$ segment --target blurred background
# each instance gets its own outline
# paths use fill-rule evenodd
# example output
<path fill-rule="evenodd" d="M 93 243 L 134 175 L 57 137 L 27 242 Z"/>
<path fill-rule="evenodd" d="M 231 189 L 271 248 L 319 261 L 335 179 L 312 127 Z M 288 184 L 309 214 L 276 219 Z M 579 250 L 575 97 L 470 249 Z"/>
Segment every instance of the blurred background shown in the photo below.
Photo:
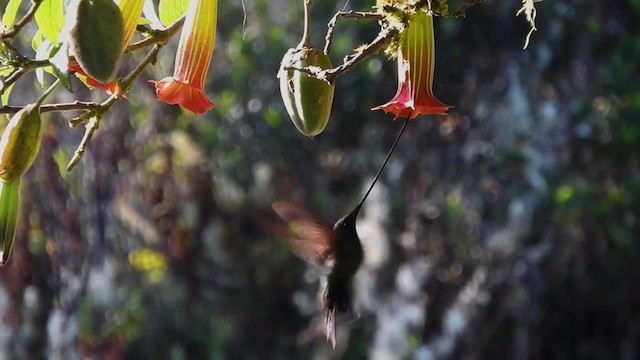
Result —
<path fill-rule="evenodd" d="M 198 117 L 155 100 L 152 86 L 145 81 L 171 75 L 176 41 L 162 51 L 159 62 L 135 83 L 131 95 L 105 118 L 79 166 L 70 173 L 64 169 L 84 131 L 66 126 L 73 113 L 45 115 L 46 130 L 40 155 L 22 182 L 22 205 L 12 259 L 0 272 L 0 359 L 598 359 L 640 360 L 640 66 L 640 1 L 547 0 L 538 4 L 537 26 L 528 49 L 522 49 L 529 28 L 523 17 L 515 17 L 521 1 L 494 0 L 468 10 L 466 19 L 436 19 L 437 60 L 434 92 L 440 100 L 455 107 L 447 117 L 421 117 L 412 121 L 357 221 L 366 256 L 354 283 L 355 305 L 360 318 L 339 323 L 337 349 L 325 341 L 317 298 L 319 271 L 295 256 L 287 244 L 259 225 L 276 219 L 269 205 L 278 198 L 302 204 L 332 223 L 357 203 L 381 164 L 402 122 L 369 109 L 392 98 L 397 87 L 396 63 L 377 55 L 338 79 L 332 117 L 327 130 L 311 141 L 296 131 L 281 102 L 276 75 L 283 53 L 298 43 L 303 29 L 301 0 L 220 0 L 216 49 L 206 84 L 217 109 Z M 336 64 L 352 49 L 376 37 L 377 23 L 346 20 L 338 25 L 331 57 Z M 371 0 L 314 1 L 312 38 L 316 47 L 323 46 L 326 24 L 337 10 L 370 10 Z M 101 99 L 106 95 L 75 83 L 75 95 L 57 91 L 58 101 Z M 24 80 L 12 93 L 10 104 L 21 105 L 35 100 L 33 83 Z M 144 54 L 135 53 L 126 66 L 132 67 Z"/>

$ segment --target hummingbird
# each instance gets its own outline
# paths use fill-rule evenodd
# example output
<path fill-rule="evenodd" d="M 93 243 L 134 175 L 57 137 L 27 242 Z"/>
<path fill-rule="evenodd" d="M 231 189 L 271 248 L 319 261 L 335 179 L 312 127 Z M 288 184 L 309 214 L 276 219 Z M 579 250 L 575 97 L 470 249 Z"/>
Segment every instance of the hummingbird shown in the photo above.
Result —
<path fill-rule="evenodd" d="M 367 191 L 358 204 L 348 213 L 337 221 L 333 226 L 301 206 L 285 200 L 272 203 L 272 208 L 287 225 L 285 229 L 281 229 L 280 233 L 287 239 L 297 254 L 308 262 L 318 266 L 330 269 L 322 289 L 321 303 L 325 316 L 325 327 L 327 340 L 331 342 L 332 346 L 336 347 L 336 316 L 350 311 L 352 300 L 351 284 L 364 258 L 364 253 L 356 228 L 356 220 L 363 205 L 386 165 L 410 119 L 407 117 L 384 161 Z"/>
<path fill-rule="evenodd" d="M 363 260 L 363 249 L 356 230 L 356 220 L 362 206 L 362 202 L 346 215 L 340 219 L 332 226 L 312 213 L 300 206 L 287 201 L 278 201 L 271 204 L 274 210 L 288 225 L 290 243 L 302 258 L 313 264 L 330 269 L 322 293 L 321 305 L 325 313 L 326 336 L 334 348 L 336 344 L 336 314 L 345 313 L 349 311 L 351 304 L 351 283 Z"/>

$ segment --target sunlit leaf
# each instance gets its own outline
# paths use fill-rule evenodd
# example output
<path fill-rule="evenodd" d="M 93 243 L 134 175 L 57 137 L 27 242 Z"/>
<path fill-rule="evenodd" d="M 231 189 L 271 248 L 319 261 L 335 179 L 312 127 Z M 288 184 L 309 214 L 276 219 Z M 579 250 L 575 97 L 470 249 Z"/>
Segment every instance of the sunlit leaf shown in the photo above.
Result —
<path fill-rule="evenodd" d="M 20 178 L 9 183 L 0 182 L 0 266 L 5 266 L 10 256 L 18 217 Z"/>
<path fill-rule="evenodd" d="M 188 6 L 189 0 L 160 0 L 159 7 L 159 11 L 160 19 L 164 25 L 169 25 L 177 20 L 181 16 L 185 13 Z"/>
<path fill-rule="evenodd" d="M 42 67 L 36 69 L 36 77 L 41 86 L 45 86 L 44 77 L 44 73 L 46 72 L 51 74 L 60 79 L 63 86 L 72 93 L 71 84 L 68 73 L 68 59 L 67 46 L 60 46 L 52 44 L 48 39 L 44 39 L 36 50 L 36 59 L 41 60 L 50 59 L 52 66 Z"/>
<path fill-rule="evenodd" d="M 14 67 L 7 65 L 0 65 L 0 76 L 4 76 L 5 77 L 9 75 L 14 71 Z"/>
<path fill-rule="evenodd" d="M 70 173 L 66 171 L 66 166 L 68 162 L 70 159 L 67 153 L 61 148 L 57 148 L 53 153 L 53 158 L 58 168 L 59 173 L 62 178 L 65 179 L 67 178 L 69 174 Z"/>
<path fill-rule="evenodd" d="M 61 46 L 53 48 L 50 54 L 50 60 L 49 60 L 52 65 L 51 69 L 53 74 L 59 79 L 61 80 L 61 84 L 70 92 L 73 92 L 69 74 L 69 64 L 68 45 L 65 41 Z"/>
<path fill-rule="evenodd" d="M 39 29 L 34 35 L 31 42 L 32 49 L 35 51 L 37 51 L 41 44 L 44 40 L 44 38 L 41 31 Z"/>
<path fill-rule="evenodd" d="M 52 44 L 47 38 L 41 42 L 36 51 L 36 60 L 43 60 L 48 59 L 52 48 Z M 40 67 L 36 69 L 36 78 L 40 85 L 44 87 L 44 71 L 45 71 L 44 67 Z"/>
<path fill-rule="evenodd" d="M 45 37 L 53 43 L 58 43 L 58 36 L 64 24 L 65 18 L 63 8 L 63 0 L 43 0 L 35 14 L 35 18 L 40 30 Z"/>
<path fill-rule="evenodd" d="M 143 8 L 144 19 L 150 22 L 152 28 L 159 29 L 163 28 L 163 25 L 159 18 L 157 14 L 153 0 L 145 0 Z"/>
<path fill-rule="evenodd" d="M 9 100 L 10 94 L 13 88 L 13 85 L 15 84 L 12 84 L 10 85 L 4 89 L 4 92 L 0 98 L 0 104 L 5 105 L 7 105 Z"/>
<path fill-rule="evenodd" d="M 5 31 L 12 27 L 13 25 L 22 0 L 10 0 L 7 4 L 3 15 L 2 16 L 1 22 L 3 26 L 3 31 Z"/>

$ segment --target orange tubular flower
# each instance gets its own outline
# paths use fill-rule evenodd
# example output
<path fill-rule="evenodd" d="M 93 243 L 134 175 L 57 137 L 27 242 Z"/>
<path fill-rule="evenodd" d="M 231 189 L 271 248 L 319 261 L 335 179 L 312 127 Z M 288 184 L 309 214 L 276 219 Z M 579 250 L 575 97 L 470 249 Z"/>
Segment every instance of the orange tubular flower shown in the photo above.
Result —
<path fill-rule="evenodd" d="M 394 98 L 386 104 L 375 107 L 371 110 L 382 110 L 393 113 L 398 117 L 403 117 L 414 119 L 420 114 L 426 115 L 430 114 L 445 115 L 450 106 L 442 103 L 435 98 L 432 91 L 432 87 L 435 64 L 435 45 L 433 19 L 432 15 L 419 10 L 409 21 L 407 28 L 400 35 L 398 58 L 398 74 L 399 86 Z"/>
<path fill-rule="evenodd" d="M 88 76 L 85 72 L 75 60 L 70 61 L 68 66 L 69 70 L 75 72 L 78 77 L 91 89 L 96 88 L 100 88 L 105 90 L 108 95 L 116 94 L 126 98 L 125 94 L 119 86 L 116 80 L 111 81 L 107 84 L 100 82 Z"/>
<path fill-rule="evenodd" d="M 123 52 L 129 44 L 134 34 L 141 15 L 145 0 L 116 0 L 123 16 L 124 28 L 124 33 Z"/>
<path fill-rule="evenodd" d="M 172 104 L 178 104 L 182 107 L 197 114 L 201 114 L 216 106 L 209 101 L 203 89 L 206 76 L 213 51 L 215 39 L 217 16 L 217 0 L 190 0 L 177 50 L 174 72 L 173 76 L 165 78 L 159 81 L 152 81 L 156 87 L 156 92 L 159 100 Z"/>

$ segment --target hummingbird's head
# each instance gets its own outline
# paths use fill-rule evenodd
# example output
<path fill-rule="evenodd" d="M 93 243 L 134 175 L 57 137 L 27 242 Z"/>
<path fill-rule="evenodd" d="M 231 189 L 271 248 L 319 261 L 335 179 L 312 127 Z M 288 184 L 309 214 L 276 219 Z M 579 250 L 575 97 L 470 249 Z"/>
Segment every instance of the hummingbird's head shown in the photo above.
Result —
<path fill-rule="evenodd" d="M 352 230 L 355 232 L 356 219 L 363 204 L 359 204 L 359 205 L 346 215 L 338 220 L 335 224 L 333 228 L 334 231 L 339 231 Z"/>
<path fill-rule="evenodd" d="M 343 263 L 344 268 L 350 270 L 346 271 L 351 274 L 355 273 L 363 259 L 363 252 L 360 240 L 356 230 L 356 221 L 361 205 L 360 203 L 357 207 L 344 217 L 337 221 L 332 231 L 335 233 L 335 240 L 333 244 L 333 248 L 335 252 L 336 263 Z"/>

